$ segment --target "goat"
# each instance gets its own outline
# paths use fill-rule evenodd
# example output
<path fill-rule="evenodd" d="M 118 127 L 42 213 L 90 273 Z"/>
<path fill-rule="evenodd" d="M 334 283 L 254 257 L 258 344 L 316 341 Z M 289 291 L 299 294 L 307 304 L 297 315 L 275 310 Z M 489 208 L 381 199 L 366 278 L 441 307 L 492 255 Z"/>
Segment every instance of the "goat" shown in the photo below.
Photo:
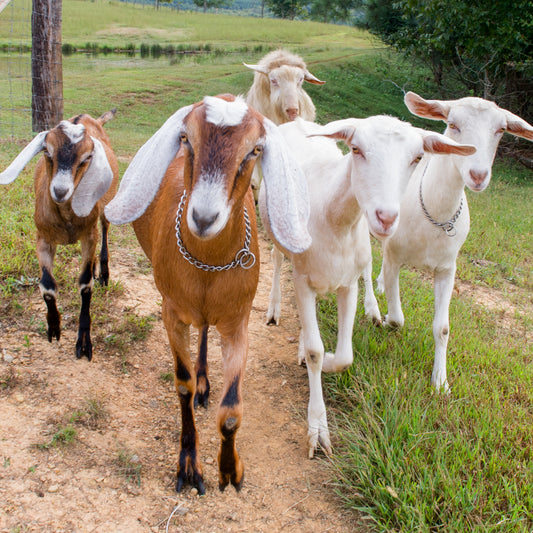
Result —
<path fill-rule="evenodd" d="M 162 296 L 162 315 L 174 359 L 175 385 L 181 407 L 182 429 L 176 488 L 179 493 L 187 482 L 193 484 L 201 495 L 205 493 L 194 415 L 194 404 L 206 405 L 209 393 L 207 365 L 207 335 L 209 325 L 215 325 L 221 336 L 224 377 L 223 394 L 217 413 L 217 424 L 221 439 L 218 457 L 220 491 L 230 483 L 238 490 L 242 487 L 244 468 L 235 446 L 236 435 L 242 421 L 242 383 L 248 348 L 248 320 L 259 277 L 259 251 L 253 197 L 250 186 L 251 173 L 257 158 L 262 153 L 265 182 L 268 188 L 268 214 L 275 235 L 287 248 L 296 252 L 305 250 L 311 242 L 305 226 L 309 213 L 304 179 L 298 166 L 291 160 L 276 126 L 247 105 L 242 98 L 229 95 L 206 97 L 201 102 L 178 109 L 137 153 L 125 173 L 116 197 L 106 208 L 106 216 L 114 225 L 131 222 L 141 246 L 152 263 L 155 282 Z M 189 348 L 189 325 L 198 328 L 200 335 L 196 368 L 192 366 Z"/>
<path fill-rule="evenodd" d="M 308 230 L 312 238 L 311 246 L 304 252 L 295 253 L 283 248 L 269 227 L 262 186 L 259 197 L 259 209 L 265 228 L 275 244 L 274 256 L 281 257 L 281 251 L 292 261 L 297 303 L 301 326 L 298 357 L 300 363 L 305 359 L 308 371 L 310 395 L 308 410 L 308 452 L 311 459 L 319 443 L 327 454 L 332 451 L 321 384 L 321 372 L 341 372 L 350 366 L 353 360 L 352 334 L 357 302 L 357 281 L 371 257 L 369 229 L 376 235 L 383 237 L 393 234 L 399 222 L 400 196 L 411 174 L 424 154 L 424 150 L 437 153 L 471 153 L 474 148 L 460 145 L 440 134 L 425 132 L 393 117 L 376 116 L 363 119 L 348 119 L 335 121 L 323 126 L 301 121 L 285 124 L 279 127 L 292 153 L 296 154 L 308 183 L 310 207 L 313 216 L 309 219 Z M 318 326 L 315 307 L 316 295 L 336 291 L 338 308 L 338 336 L 335 354 L 325 353 Z M 275 268 L 270 303 L 279 299 L 279 268 Z M 352 152 L 345 155 L 336 147 L 334 140 L 343 140 Z"/>
<path fill-rule="evenodd" d="M 308 121 L 315 121 L 315 107 L 311 99 L 302 86 L 304 81 L 313 84 L 325 84 L 308 71 L 306 64 L 300 56 L 282 49 L 278 49 L 267 54 L 256 64 L 243 64 L 254 71 L 254 78 L 253 83 L 248 92 L 246 98 L 248 104 L 278 125 L 291 121 L 299 116 Z M 259 189 L 261 179 L 257 166 L 252 176 L 252 188 L 256 196 Z"/>
<path fill-rule="evenodd" d="M 474 192 L 480 192 L 488 187 L 491 177 L 492 165 L 498 145 L 504 131 L 533 141 L 533 127 L 519 117 L 489 101 L 480 98 L 470 97 L 450 101 L 426 100 L 414 93 L 408 92 L 403 99 L 411 112 L 419 117 L 445 121 L 447 125 L 444 135 L 459 143 L 468 143 L 476 147 L 476 153 L 467 157 L 441 157 L 437 155 L 425 156 L 409 184 L 401 204 L 401 219 L 396 233 L 384 241 L 382 270 L 378 278 L 378 290 L 386 294 L 388 313 L 385 318 L 385 324 L 394 327 L 401 327 L 404 323 L 399 291 L 399 272 L 402 265 L 409 265 L 433 272 L 435 308 L 433 324 L 433 333 L 435 344 L 435 356 L 431 382 L 437 390 L 449 391 L 446 368 L 446 354 L 449 335 L 449 306 L 453 290 L 457 256 L 469 232 L 470 222 L 468 205 L 464 190 L 465 185 Z"/>
<path fill-rule="evenodd" d="M 34 176 L 35 204 L 34 219 L 37 230 L 36 250 L 41 273 L 39 288 L 47 307 L 47 333 L 50 343 L 54 337 L 59 341 L 61 332 L 61 317 L 57 307 L 57 284 L 53 276 L 53 264 L 57 245 L 81 242 L 82 264 L 79 286 L 81 297 L 81 307 L 75 357 L 79 358 L 85 356 L 91 361 L 92 356 L 90 304 L 96 264 L 96 249 L 98 237 L 98 219 L 102 228 L 99 282 L 107 286 L 109 278 L 108 228 L 109 224 L 104 215 L 104 207 L 116 193 L 118 182 L 118 164 L 103 125 L 115 116 L 115 108 L 96 119 L 87 114 L 78 115 L 68 120 L 63 120 L 53 129 L 39 133 L 22 151 L 5 171 L 0 174 L 0 184 L 7 184 L 13 181 L 36 154 L 43 153 L 36 166 Z"/>

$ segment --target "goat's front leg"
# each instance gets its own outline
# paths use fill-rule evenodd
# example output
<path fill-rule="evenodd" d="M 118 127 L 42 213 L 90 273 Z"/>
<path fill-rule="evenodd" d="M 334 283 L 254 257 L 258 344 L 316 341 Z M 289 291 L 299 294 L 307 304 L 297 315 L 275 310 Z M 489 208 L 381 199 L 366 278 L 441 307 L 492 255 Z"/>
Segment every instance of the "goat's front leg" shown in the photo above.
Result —
<path fill-rule="evenodd" d="M 102 229 L 101 250 L 100 255 L 100 268 L 99 281 L 102 286 L 107 286 L 109 281 L 109 260 L 108 239 L 109 223 L 103 214 L 100 218 L 101 225 Z"/>
<path fill-rule="evenodd" d="M 353 361 L 352 335 L 357 305 L 358 286 L 357 283 L 347 287 L 340 287 L 337 292 L 338 322 L 338 327 L 337 344 L 335 354 L 329 353 L 325 353 L 322 369 L 323 372 L 341 372 L 350 367 Z"/>
<path fill-rule="evenodd" d="M 281 296 L 280 279 L 283 260 L 283 253 L 274 245 L 271 253 L 273 265 L 272 285 L 269 297 L 269 305 L 266 317 L 268 325 L 272 324 L 279 325 L 281 313 Z"/>
<path fill-rule="evenodd" d="M 79 359 L 86 356 L 90 362 L 92 358 L 92 346 L 90 333 L 91 325 L 90 307 L 92 295 L 93 281 L 93 277 L 95 266 L 96 238 L 96 228 L 90 235 L 81 241 L 82 255 L 82 271 L 78 280 L 81 298 L 81 307 L 79 319 L 78 337 L 76 344 L 76 357 Z"/>
<path fill-rule="evenodd" d="M 372 275 L 372 259 L 363 270 L 362 278 L 363 276 L 365 294 L 364 297 L 364 302 L 365 316 L 370 319 L 371 319 L 375 326 L 380 326 L 382 322 L 378 303 L 374 293 Z"/>
<path fill-rule="evenodd" d="M 431 382 L 436 389 L 448 392 L 449 388 L 447 380 L 446 360 L 447 354 L 447 345 L 449 337 L 449 307 L 453 291 L 455 274 L 455 263 L 453 267 L 445 270 L 435 271 L 434 276 L 434 303 L 435 311 L 433 325 L 433 332 L 435 344 L 435 356 Z"/>
<path fill-rule="evenodd" d="M 303 339 L 304 350 L 309 382 L 309 388 L 310 394 L 308 408 L 308 457 L 312 459 L 319 444 L 327 454 L 331 454 L 331 443 L 327 420 L 326 407 L 323 398 L 321 379 L 321 374 L 324 357 L 324 347 L 320 335 L 316 314 L 316 293 L 308 286 L 306 277 L 298 275 L 295 271 L 294 278 L 297 302 L 302 330 L 300 343 Z"/>
<path fill-rule="evenodd" d="M 404 317 L 401 305 L 399 285 L 400 264 L 393 262 L 387 253 L 386 249 L 384 249 L 383 261 L 381 274 L 387 302 L 387 315 L 385 316 L 384 325 L 395 328 L 404 326 Z"/>
<path fill-rule="evenodd" d="M 49 343 L 54 338 L 60 341 L 60 333 L 61 317 L 57 307 L 57 284 L 53 276 L 53 263 L 57 245 L 46 242 L 42 237 L 38 236 L 36 245 L 36 249 L 41 275 L 39 286 L 41 294 L 47 306 L 47 332 Z"/>
<path fill-rule="evenodd" d="M 221 336 L 224 376 L 223 396 L 217 412 L 217 424 L 221 438 L 221 445 L 218 457 L 219 469 L 219 488 L 222 492 L 230 482 L 239 491 L 242 486 L 244 474 L 244 468 L 236 447 L 236 435 L 242 420 L 242 382 L 246 364 L 248 345 L 248 317 L 235 329 L 221 326 L 217 326 Z"/>
<path fill-rule="evenodd" d="M 196 391 L 194 399 L 194 408 L 198 407 L 198 405 L 207 408 L 210 389 L 210 385 L 208 377 L 207 348 L 208 344 L 208 332 L 209 326 L 205 325 L 201 330 L 198 345 L 198 354 L 195 365 L 196 377 Z"/>
<path fill-rule="evenodd" d="M 195 374 L 190 355 L 189 346 L 189 326 L 180 321 L 171 304 L 164 298 L 162 304 L 162 317 L 167 333 L 174 360 L 174 381 L 180 404 L 182 422 L 179 457 L 177 471 L 176 491 L 180 493 L 184 485 L 188 483 L 197 488 L 199 495 L 206 494 L 203 480 L 203 474 L 198 454 L 198 436 L 195 423 L 194 410 L 194 400 L 196 388 Z"/>

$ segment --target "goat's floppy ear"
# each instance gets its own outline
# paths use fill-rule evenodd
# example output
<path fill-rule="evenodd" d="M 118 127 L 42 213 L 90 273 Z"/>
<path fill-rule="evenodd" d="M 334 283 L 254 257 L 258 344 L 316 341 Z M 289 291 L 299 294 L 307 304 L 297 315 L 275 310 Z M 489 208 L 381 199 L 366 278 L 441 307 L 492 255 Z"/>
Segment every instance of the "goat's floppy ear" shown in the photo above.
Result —
<path fill-rule="evenodd" d="M 502 109 L 505 113 L 507 122 L 506 131 L 516 136 L 524 138 L 533 141 L 533 126 L 532 126 L 524 120 L 516 115 L 506 110 Z"/>
<path fill-rule="evenodd" d="M 19 174 L 34 156 L 38 154 L 44 147 L 45 139 L 48 131 L 43 131 L 36 136 L 20 153 L 8 167 L 7 169 L 0 174 L 0 184 L 8 184 L 15 180 Z"/>
<path fill-rule="evenodd" d="M 423 140 L 423 146 L 425 151 L 438 154 L 454 154 L 466 156 L 466 155 L 470 155 L 476 152 L 476 147 L 465 144 L 460 144 L 446 136 L 435 132 L 430 132 L 419 128 L 415 128 L 421 133 Z"/>
<path fill-rule="evenodd" d="M 417 116 L 424 118 L 436 120 L 446 120 L 450 111 L 450 107 L 448 103 L 444 101 L 434 100 L 425 100 L 414 92 L 408 91 L 404 97 L 404 102 L 410 112 Z"/>
<path fill-rule="evenodd" d="M 322 125 L 306 123 L 306 130 L 305 132 L 308 137 L 317 136 L 323 136 L 337 140 L 341 140 L 348 144 L 354 134 L 357 123 L 357 119 L 350 118 L 348 119 L 343 119 L 331 122 L 322 126 Z"/>
<path fill-rule="evenodd" d="M 117 225 L 132 222 L 141 216 L 146 210 L 156 195 L 168 167 L 179 150 L 181 144 L 180 137 L 182 133 L 183 121 L 193 108 L 193 104 L 180 109 L 170 117 L 156 133 L 140 148 L 123 175 L 118 192 L 113 199 L 105 208 L 105 215 L 110 222 Z"/>
<path fill-rule="evenodd" d="M 98 139 L 91 137 L 94 144 L 94 148 L 92 158 L 88 167 L 85 173 L 82 177 L 72 197 L 72 208 L 75 214 L 79 217 L 85 217 L 89 215 L 97 201 L 106 193 L 113 180 L 113 172 L 109 164 L 103 145 Z"/>
<path fill-rule="evenodd" d="M 301 253 L 308 249 L 312 241 L 307 229 L 310 210 L 307 186 L 302 170 L 297 163 L 290 155 L 287 149 L 282 136 L 273 122 L 265 118 L 264 125 L 267 135 L 261 162 L 266 193 L 266 205 L 269 222 L 275 238 L 281 246 L 293 253 Z"/>

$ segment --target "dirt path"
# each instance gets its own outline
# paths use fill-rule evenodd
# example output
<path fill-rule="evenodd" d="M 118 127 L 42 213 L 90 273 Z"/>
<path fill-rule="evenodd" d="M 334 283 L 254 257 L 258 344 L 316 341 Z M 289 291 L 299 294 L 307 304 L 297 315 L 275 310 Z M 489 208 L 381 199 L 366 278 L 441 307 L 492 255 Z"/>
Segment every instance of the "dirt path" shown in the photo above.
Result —
<path fill-rule="evenodd" d="M 174 490 L 178 445 L 177 397 L 172 383 L 160 378 L 172 370 L 171 354 L 160 316 L 158 295 L 150 275 L 139 274 L 131 254 L 115 254 L 111 275 L 120 279 L 125 293 L 110 304 L 109 314 L 118 321 L 122 312 L 133 309 L 136 315 L 158 317 L 147 339 L 133 344 L 121 365 L 120 356 L 100 351 L 97 343 L 92 363 L 74 358 L 75 317 L 65 317 L 62 342 L 49 344 L 44 335 L 28 324 L 29 312 L 44 320 L 44 307 L 38 294 L 31 297 L 23 317 L 10 323 L 0 334 L 0 441 L 0 532 L 145 532 L 149 531 L 224 532 L 346 532 L 358 530 L 353 518 L 339 506 L 324 459 L 308 461 L 305 446 L 307 392 L 306 370 L 296 364 L 298 326 L 291 284 L 286 282 L 282 324 L 278 327 L 266 327 L 263 316 L 267 306 L 271 264 L 266 242 L 262 243 L 260 282 L 251 317 L 249 358 L 244 386 L 244 421 L 237 440 L 246 471 L 244 487 L 239 494 L 230 486 L 221 494 L 218 489 L 216 456 L 219 443 L 214 421 L 221 390 L 220 351 L 215 330 L 210 331 L 211 404 L 208 410 L 199 409 L 197 415 L 207 496 L 199 497 L 189 487 L 179 496 Z M 41 449 L 35 445 L 49 443 L 59 429 L 71 426 L 77 431 L 73 443 Z M 88 399 L 103 404 L 95 410 L 108 414 L 97 423 L 78 413 L 87 411 Z M 289 278 L 286 264 L 284 278 Z"/>

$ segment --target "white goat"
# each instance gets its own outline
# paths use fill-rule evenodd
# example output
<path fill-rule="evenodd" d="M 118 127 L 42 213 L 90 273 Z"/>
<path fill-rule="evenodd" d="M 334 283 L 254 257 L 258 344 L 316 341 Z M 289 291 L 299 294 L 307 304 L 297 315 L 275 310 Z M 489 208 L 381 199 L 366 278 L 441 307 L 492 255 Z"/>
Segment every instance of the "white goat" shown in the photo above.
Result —
<path fill-rule="evenodd" d="M 471 153 L 473 148 L 459 145 L 442 135 L 426 132 L 392 117 L 378 116 L 364 119 L 345 119 L 321 126 L 299 120 L 279 127 L 287 142 L 289 148 L 299 161 L 308 183 L 311 215 L 308 224 L 308 230 L 312 238 L 311 248 L 301 253 L 293 253 L 281 247 L 269 227 L 263 185 L 260 190 L 259 205 L 261 217 L 269 235 L 275 243 L 274 255 L 275 261 L 274 279 L 270 299 L 270 307 L 279 306 L 279 269 L 282 251 L 292 262 L 301 329 L 298 358 L 306 360 L 309 380 L 310 394 L 308 409 L 308 452 L 311 459 L 319 443 L 328 454 L 331 450 L 325 405 L 322 396 L 321 371 L 338 372 L 348 368 L 353 360 L 352 334 L 357 302 L 357 280 L 370 260 L 371 250 L 369 231 L 381 236 L 391 235 L 397 228 L 401 194 L 411 174 L 426 150 L 439 153 Z M 317 293 L 322 294 L 336 291 L 338 308 L 338 339 L 335 354 L 324 352 L 316 317 L 315 301 Z M 333 139 L 344 140 L 352 152 L 344 156 Z"/>
<path fill-rule="evenodd" d="M 76 353 L 77 358 L 85 356 L 91 361 L 92 355 L 90 306 L 96 260 L 96 249 L 98 237 L 98 220 L 102 227 L 102 242 L 100 258 L 100 284 L 107 285 L 109 277 L 108 258 L 108 230 L 109 224 L 104 215 L 104 207 L 115 194 L 118 183 L 118 164 L 103 125 L 115 115 L 115 109 L 96 119 L 85 113 L 63 121 L 53 129 L 39 133 L 24 149 L 0 176 L 0 184 L 8 184 L 14 180 L 34 156 L 40 153 L 44 154 L 37 163 L 34 176 L 35 202 L 34 220 L 37 228 L 37 239 L 36 248 L 41 274 L 39 287 L 47 308 L 48 340 L 60 339 L 61 316 L 57 308 L 57 284 L 53 276 L 53 261 L 58 244 L 73 244 L 80 241 L 82 252 L 82 267 L 79 282 L 81 305 Z"/>
<path fill-rule="evenodd" d="M 431 383 L 437 389 L 448 390 L 446 367 L 446 354 L 449 335 L 449 306 L 453 289 L 457 255 L 468 234 L 470 223 L 468 206 L 464 190 L 465 185 L 474 192 L 483 191 L 489 184 L 493 162 L 498 144 L 504 131 L 533 141 L 533 127 L 517 116 L 499 107 L 493 102 L 471 97 L 451 101 L 425 100 L 414 93 L 410 92 L 405 95 L 405 103 L 412 113 L 421 117 L 445 121 L 447 125 L 445 135 L 459 143 L 467 143 L 476 147 L 475 154 L 465 157 L 444 157 L 437 155 L 429 155 L 424 158 L 410 182 L 401 204 L 401 219 L 396 233 L 384 241 L 383 248 L 384 255 L 381 274 L 378 279 L 378 290 L 385 291 L 388 305 L 388 313 L 385 318 L 385 324 L 395 327 L 404 326 L 404 317 L 401 307 L 399 291 L 399 272 L 402 265 L 410 265 L 432 271 L 434 276 L 435 311 L 433 325 L 433 332 L 435 343 L 435 357 Z"/>

